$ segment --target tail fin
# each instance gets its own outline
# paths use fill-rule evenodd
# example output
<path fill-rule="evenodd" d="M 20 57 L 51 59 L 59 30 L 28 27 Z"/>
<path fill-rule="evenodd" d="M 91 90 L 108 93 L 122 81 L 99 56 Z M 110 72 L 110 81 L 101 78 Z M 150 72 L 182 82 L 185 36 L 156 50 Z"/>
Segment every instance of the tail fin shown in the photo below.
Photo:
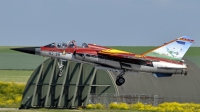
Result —
<path fill-rule="evenodd" d="M 194 40 L 187 36 L 183 36 L 181 37 L 176 39 L 167 43 L 166 43 L 163 45 L 157 48 L 143 54 L 143 55 L 155 57 L 169 59 L 179 61 L 181 61 L 183 57 L 191 45 L 194 41 Z"/>

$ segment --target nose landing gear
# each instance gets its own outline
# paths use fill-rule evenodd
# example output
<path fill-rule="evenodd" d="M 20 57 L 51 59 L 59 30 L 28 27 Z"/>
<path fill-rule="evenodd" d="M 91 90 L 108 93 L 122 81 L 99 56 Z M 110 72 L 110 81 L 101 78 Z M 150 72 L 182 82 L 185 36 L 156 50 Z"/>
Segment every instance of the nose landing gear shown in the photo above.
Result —
<path fill-rule="evenodd" d="M 59 74 L 60 78 L 63 74 L 63 66 L 64 68 L 63 62 L 66 60 L 61 60 L 60 58 L 60 64 L 58 61 L 58 66 L 60 71 Z"/>

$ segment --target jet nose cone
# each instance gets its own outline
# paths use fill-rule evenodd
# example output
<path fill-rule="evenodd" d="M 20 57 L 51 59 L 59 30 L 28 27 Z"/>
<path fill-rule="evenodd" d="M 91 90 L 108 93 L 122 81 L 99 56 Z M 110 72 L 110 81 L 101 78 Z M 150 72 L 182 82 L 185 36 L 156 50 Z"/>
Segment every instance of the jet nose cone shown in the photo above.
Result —
<path fill-rule="evenodd" d="M 39 54 L 40 50 L 40 47 L 25 47 L 23 48 L 11 48 L 11 50 L 19 51 L 22 52 L 32 54 Z"/>

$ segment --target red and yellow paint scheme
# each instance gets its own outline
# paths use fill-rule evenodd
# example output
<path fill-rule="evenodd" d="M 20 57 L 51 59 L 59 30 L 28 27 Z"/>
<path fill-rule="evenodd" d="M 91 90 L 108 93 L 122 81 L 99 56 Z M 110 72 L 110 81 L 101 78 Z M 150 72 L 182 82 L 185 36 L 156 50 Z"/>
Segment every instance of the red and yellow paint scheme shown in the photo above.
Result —
<path fill-rule="evenodd" d="M 120 86 L 126 81 L 123 77 L 126 71 L 143 72 L 151 73 L 155 75 L 153 76 L 160 77 L 168 77 L 173 75 L 174 74 L 180 74 L 187 75 L 187 66 L 184 61 L 182 59 L 185 54 L 191 45 L 194 41 L 190 37 L 184 36 L 181 37 L 176 39 L 162 45 L 154 49 L 142 54 L 136 54 L 129 52 L 124 51 L 98 45 L 94 44 L 79 43 L 74 40 L 71 41 L 67 43 L 52 43 L 45 46 L 39 47 L 17 48 L 11 49 L 18 51 L 33 54 L 39 55 L 47 57 L 57 58 L 63 60 L 70 60 L 85 63 L 89 63 L 97 65 L 100 65 L 107 68 L 112 68 L 120 70 L 122 72 L 117 76 L 116 83 L 119 87 Z M 61 62 L 60 66 L 61 64 L 62 66 L 62 60 Z"/>

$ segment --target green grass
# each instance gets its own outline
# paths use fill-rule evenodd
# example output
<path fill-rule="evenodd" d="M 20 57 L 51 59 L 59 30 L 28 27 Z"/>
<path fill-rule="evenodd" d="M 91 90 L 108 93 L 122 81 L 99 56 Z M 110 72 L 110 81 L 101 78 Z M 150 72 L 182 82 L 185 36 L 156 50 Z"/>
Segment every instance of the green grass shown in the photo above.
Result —
<path fill-rule="evenodd" d="M 26 83 L 33 72 L 33 70 L 0 70 L 0 81 L 3 82 L 11 82 L 22 83 Z"/>
<path fill-rule="evenodd" d="M 9 49 L 13 48 L 18 48 L 20 46 L 0 46 L 0 53 L 14 53 L 17 52 Z"/>
<path fill-rule="evenodd" d="M 188 51 L 185 56 L 199 56 L 200 58 L 200 47 L 191 47 Z"/>
<path fill-rule="evenodd" d="M 45 60 L 42 56 L 39 56 L 23 53 L 11 50 L 9 49 L 12 48 L 19 48 L 17 47 L 12 47 L 4 46 L 0 46 L 0 69 L 32 69 L 32 70 L 36 68 L 39 65 Z"/>
<path fill-rule="evenodd" d="M 16 52 L 17 53 L 13 52 L 8 52 L 10 53 L 6 52 L 0 52 L 0 69 L 34 69 L 44 61 L 46 60 L 41 56 L 39 56 L 28 54 Z"/>

